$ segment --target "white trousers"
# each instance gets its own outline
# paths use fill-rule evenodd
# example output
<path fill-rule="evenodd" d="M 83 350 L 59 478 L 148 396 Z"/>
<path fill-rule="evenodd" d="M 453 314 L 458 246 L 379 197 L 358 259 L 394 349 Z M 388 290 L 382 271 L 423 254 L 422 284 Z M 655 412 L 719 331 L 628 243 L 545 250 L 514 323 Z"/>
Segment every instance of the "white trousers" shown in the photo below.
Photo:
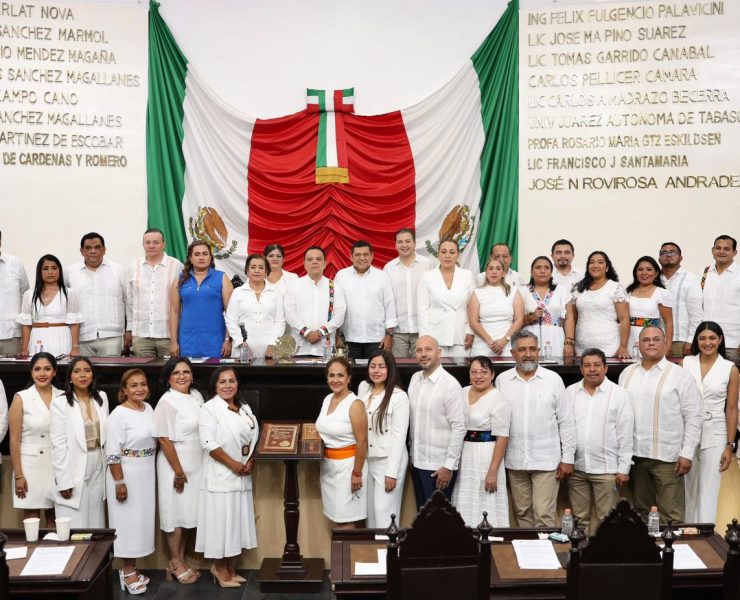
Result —
<path fill-rule="evenodd" d="M 387 457 L 368 457 L 367 497 L 368 504 L 367 519 L 367 528 L 387 528 L 391 521 L 391 514 L 396 514 L 396 524 L 400 525 L 400 514 L 402 502 L 402 497 L 405 480 L 406 466 L 408 460 L 407 455 L 404 455 L 403 475 L 397 479 L 395 489 L 390 492 L 385 492 L 385 477 L 387 470 Z"/>
<path fill-rule="evenodd" d="M 719 470 L 719 465 L 725 442 L 724 436 L 718 436 L 717 446 L 702 450 L 698 448 L 691 469 L 685 477 L 686 502 L 685 507 L 685 523 L 715 523 L 721 479 L 721 474 Z"/>
<path fill-rule="evenodd" d="M 55 503 L 55 511 L 56 517 L 69 517 L 71 521 L 70 528 L 105 528 L 104 502 L 105 492 L 104 469 L 101 450 L 97 450 L 88 452 L 82 489 L 73 489 L 73 494 L 80 494 L 80 504 L 78 509 Z"/>

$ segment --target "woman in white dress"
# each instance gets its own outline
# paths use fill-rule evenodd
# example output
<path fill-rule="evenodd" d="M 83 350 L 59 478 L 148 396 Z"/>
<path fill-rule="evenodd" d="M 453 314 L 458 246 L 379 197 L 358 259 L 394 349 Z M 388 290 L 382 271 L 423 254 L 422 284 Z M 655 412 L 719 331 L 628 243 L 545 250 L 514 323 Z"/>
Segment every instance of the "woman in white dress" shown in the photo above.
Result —
<path fill-rule="evenodd" d="M 119 405 L 109 414 L 105 448 L 106 461 L 109 467 L 106 479 L 106 486 L 109 526 L 117 531 L 114 543 L 114 555 L 122 560 L 123 567 L 119 572 L 120 586 L 132 594 L 143 594 L 150 580 L 136 568 L 136 559 L 151 554 L 155 548 L 154 524 L 155 520 L 155 472 L 156 440 L 153 435 L 154 429 L 153 409 L 146 401 L 150 396 L 146 375 L 139 369 L 129 369 L 123 373 L 118 394 Z"/>
<path fill-rule="evenodd" d="M 210 400 L 201 407 L 199 417 L 199 431 L 201 446 L 205 451 L 201 475 L 201 488 L 198 512 L 198 523 L 195 550 L 214 560 L 210 572 L 221 587 L 238 587 L 247 580 L 237 574 L 234 565 L 242 550 L 257 547 L 252 487 L 253 456 L 259 435 L 258 423 L 249 406 L 240 402 L 238 379 L 232 367 L 219 367 L 210 378 L 209 392 Z"/>
<path fill-rule="evenodd" d="M 267 280 L 284 296 L 290 283 L 298 279 L 298 275 L 283 269 L 285 251 L 283 246 L 277 243 L 273 243 L 266 246 L 264 250 L 264 255 L 267 259 L 269 266 Z"/>
<path fill-rule="evenodd" d="M 276 286 L 270 283 L 265 277 L 271 273 L 271 267 L 263 255 L 253 254 L 246 259 L 245 271 L 247 282 L 234 290 L 226 311 L 226 324 L 230 337 L 234 340 L 232 356 L 239 357 L 243 336 L 240 325 L 243 324 L 248 336 L 248 344 L 255 358 L 272 357 L 275 341 L 285 333 L 285 323 L 283 296 Z"/>
<path fill-rule="evenodd" d="M 326 366 L 327 383 L 332 391 L 324 400 L 316 424 L 316 428 L 324 444 L 324 455 L 320 468 L 320 478 L 323 512 L 338 528 L 352 528 L 367 517 L 367 490 L 363 483 L 367 475 L 368 418 L 364 404 L 349 388 L 351 377 L 351 366 L 344 357 L 330 359 Z"/>
<path fill-rule="evenodd" d="M 509 527 L 509 515 L 506 485 L 506 475 L 503 461 L 508 441 L 511 409 L 500 391 L 493 387 L 494 372 L 491 360 L 485 356 L 475 356 L 470 363 L 470 385 L 462 390 L 465 399 L 467 431 L 462 451 L 457 482 L 452 497 L 452 502 L 468 526 L 475 528 L 482 520 L 483 511 L 488 512 L 488 520 L 493 527 Z"/>
<path fill-rule="evenodd" d="M 594 251 L 588 256 L 586 271 L 583 279 L 574 287 L 572 298 L 566 308 L 564 357 L 572 357 L 574 353 L 580 356 L 585 349 L 597 348 L 603 351 L 607 357 L 630 358 L 628 343 L 630 331 L 628 295 L 619 283 L 618 276 L 607 254 L 602 251 Z"/>
<path fill-rule="evenodd" d="M 538 256 L 531 264 L 529 285 L 518 288 L 519 293 L 523 296 L 525 308 L 524 329 L 537 335 L 540 345 L 540 355 L 545 357 L 545 349 L 549 343 L 551 350 L 552 357 L 562 358 L 564 349 L 564 338 L 563 323 L 565 319 L 567 305 L 571 297 L 566 285 L 558 285 L 553 282 L 553 264 L 547 256 Z"/>
<path fill-rule="evenodd" d="M 473 291 L 468 306 L 468 314 L 470 326 L 476 335 L 470 352 L 474 355 L 499 356 L 511 356 L 511 336 L 522 327 L 524 314 L 524 305 L 522 297 L 504 280 L 504 265 L 500 260 L 490 259 L 486 267 L 484 285 Z"/>
<path fill-rule="evenodd" d="M 651 256 L 642 256 L 635 264 L 633 270 L 633 282 L 625 289 L 629 295 L 630 329 L 629 348 L 632 349 L 639 345 L 639 335 L 643 328 L 650 326 L 658 326 L 664 330 L 666 342 L 665 347 L 665 356 L 670 357 L 672 353 L 673 327 L 673 319 L 672 308 L 674 303 L 673 294 L 666 289 L 660 278 L 660 266 Z"/>
<path fill-rule="evenodd" d="M 419 337 L 426 335 L 435 337 L 445 356 L 454 357 L 463 357 L 468 355 L 474 339 L 472 331 L 469 327 L 467 305 L 475 286 L 474 277 L 469 270 L 458 267 L 459 250 L 455 241 L 444 240 L 440 243 L 438 252 L 439 268 L 424 272 L 419 283 L 417 298 Z"/>
<path fill-rule="evenodd" d="M 103 454 L 106 438 L 108 409 L 108 400 L 105 392 L 97 390 L 94 371 L 90 358 L 76 357 L 69 363 L 64 394 L 53 399 L 51 406 L 50 428 L 53 477 L 49 490 L 50 498 L 54 501 L 56 517 L 68 517 L 72 528 L 105 528 L 104 502 L 105 498 L 105 462 Z"/>
<path fill-rule="evenodd" d="M 38 351 L 42 350 L 56 356 L 64 354 L 76 357 L 80 352 L 79 338 L 80 324 L 83 320 L 80 310 L 80 303 L 75 291 L 65 287 L 62 265 L 57 257 L 48 254 L 41 257 L 37 263 L 35 283 L 33 290 L 29 289 L 23 295 L 21 312 L 15 320 L 22 325 L 21 344 L 21 351 L 27 355 L 32 355 Z M 37 347 L 40 341 L 42 348 Z"/>
<path fill-rule="evenodd" d="M 366 493 L 368 501 L 367 528 L 389 527 L 391 514 L 395 514 L 400 520 L 400 514 L 405 475 L 408 462 L 408 451 L 406 446 L 409 424 L 409 400 L 407 394 L 401 388 L 395 360 L 390 352 L 378 349 L 369 357 L 367 381 L 361 382 L 358 391 L 358 396 L 366 405 L 368 426 L 368 472 Z"/>
<path fill-rule="evenodd" d="M 63 392 L 52 385 L 57 366 L 56 359 L 50 353 L 42 352 L 33 356 L 30 365 L 31 375 L 33 383 L 30 387 L 15 394 L 8 413 L 10 455 L 13 467 L 13 506 L 24 510 L 23 518 L 40 517 L 43 508 L 46 518 L 46 526 L 52 529 L 55 525 L 55 517 L 52 500 L 48 496 L 48 489 L 52 478 L 50 427 L 50 407 L 53 399 Z"/>
<path fill-rule="evenodd" d="M 168 581 L 174 577 L 182 584 L 191 584 L 198 580 L 198 573 L 189 567 L 185 559 L 186 536 L 184 530 L 195 528 L 197 524 L 201 474 L 202 454 L 199 433 L 199 414 L 203 401 L 201 394 L 193 388 L 193 374 L 191 362 L 185 357 L 176 356 L 169 359 L 162 369 L 162 387 L 167 390 L 160 398 L 154 411 L 154 436 L 158 438 L 160 449 L 157 458 L 157 479 L 160 528 L 166 535 L 170 558 L 166 571 Z"/>
<path fill-rule="evenodd" d="M 732 361 L 727 360 L 723 332 L 717 322 L 705 321 L 697 327 L 691 347 L 691 356 L 684 357 L 682 364 L 693 376 L 702 395 L 703 409 L 703 421 L 700 445 L 691 469 L 685 478 L 686 494 L 686 522 L 699 523 L 715 523 L 722 472 L 727 470 L 732 460 L 738 416 L 737 402 L 740 379 L 737 368 Z"/>

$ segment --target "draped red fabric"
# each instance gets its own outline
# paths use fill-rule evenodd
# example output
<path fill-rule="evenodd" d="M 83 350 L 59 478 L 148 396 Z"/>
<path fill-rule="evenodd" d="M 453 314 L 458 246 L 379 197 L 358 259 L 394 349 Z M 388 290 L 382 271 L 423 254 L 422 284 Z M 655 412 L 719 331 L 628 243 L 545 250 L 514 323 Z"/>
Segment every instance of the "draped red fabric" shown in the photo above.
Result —
<path fill-rule="evenodd" d="M 315 184 L 315 162 L 319 115 L 302 112 L 284 117 L 257 121 L 252 136 L 248 171 L 249 253 L 262 252 L 267 244 L 277 242 L 285 247 L 285 269 L 304 275 L 303 254 L 310 245 L 319 245 L 325 249 L 327 261 L 326 276 L 333 277 L 337 270 L 350 264 L 351 243 L 360 239 L 369 241 L 374 247 L 374 264 L 379 267 L 395 256 L 393 233 L 401 227 L 414 227 L 416 198 L 413 156 L 400 112 L 374 116 L 344 114 L 350 179 L 349 184 Z"/>

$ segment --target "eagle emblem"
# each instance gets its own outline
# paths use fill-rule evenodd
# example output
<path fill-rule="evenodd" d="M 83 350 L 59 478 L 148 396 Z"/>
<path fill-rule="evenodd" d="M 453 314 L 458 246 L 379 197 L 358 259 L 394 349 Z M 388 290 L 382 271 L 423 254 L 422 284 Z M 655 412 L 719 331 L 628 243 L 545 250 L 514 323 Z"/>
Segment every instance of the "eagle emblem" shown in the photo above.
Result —
<path fill-rule="evenodd" d="M 223 220 L 216 210 L 210 207 L 205 206 L 199 208 L 195 217 L 190 217 L 188 223 L 189 232 L 192 238 L 200 240 L 208 244 L 215 258 L 220 259 L 224 259 L 228 258 L 233 254 L 237 247 L 237 240 L 232 240 L 229 245 L 228 238 L 228 231 Z"/>
<path fill-rule="evenodd" d="M 433 243 L 429 240 L 425 240 L 425 246 L 428 252 L 435 257 L 438 257 L 438 252 L 440 241 L 450 240 L 455 241 L 461 254 L 472 238 L 475 224 L 475 217 L 470 217 L 470 207 L 457 204 L 446 216 L 439 230 L 439 240 Z"/>

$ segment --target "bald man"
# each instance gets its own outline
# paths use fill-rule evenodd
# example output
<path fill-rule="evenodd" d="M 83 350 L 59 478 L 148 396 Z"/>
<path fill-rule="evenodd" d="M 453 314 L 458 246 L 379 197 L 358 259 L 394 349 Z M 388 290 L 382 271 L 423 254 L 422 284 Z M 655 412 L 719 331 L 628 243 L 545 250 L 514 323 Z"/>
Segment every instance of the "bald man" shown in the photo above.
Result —
<path fill-rule="evenodd" d="M 421 336 L 416 342 L 416 359 L 422 370 L 412 376 L 408 390 L 410 405 L 412 479 L 416 498 L 417 509 L 421 508 L 436 489 L 440 489 L 450 500 L 458 468 L 466 429 L 462 388 L 455 378 L 441 367 L 441 350 L 436 339 L 430 336 Z"/>

